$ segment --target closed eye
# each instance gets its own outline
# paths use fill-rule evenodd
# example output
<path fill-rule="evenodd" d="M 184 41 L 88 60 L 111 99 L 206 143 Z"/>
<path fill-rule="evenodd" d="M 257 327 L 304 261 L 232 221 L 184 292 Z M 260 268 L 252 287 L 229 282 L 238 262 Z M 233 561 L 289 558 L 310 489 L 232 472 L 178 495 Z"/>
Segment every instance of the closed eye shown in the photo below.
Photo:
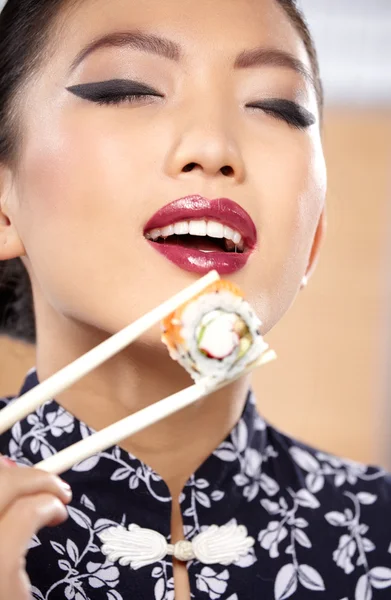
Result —
<path fill-rule="evenodd" d="M 130 80 L 114 79 L 101 82 L 95 82 L 71 86 L 66 89 L 75 95 L 83 99 L 89 100 L 101 105 L 118 105 L 122 103 L 127 103 L 131 104 L 143 100 L 148 100 L 153 97 L 160 98 L 164 97 L 161 93 L 143 83 Z M 316 122 L 315 116 L 308 110 L 292 101 L 284 99 L 270 99 L 262 101 L 256 102 L 246 105 L 249 109 L 260 110 L 273 117 L 284 121 L 294 128 L 301 129 L 307 128 Z"/>
<path fill-rule="evenodd" d="M 140 82 L 128 80 L 115 79 L 106 81 L 83 84 L 78 84 L 67 88 L 68 91 L 83 99 L 89 100 L 99 104 L 119 104 L 123 102 L 127 102 L 131 103 L 141 99 L 153 97 L 164 97 L 159 92 Z"/>
<path fill-rule="evenodd" d="M 284 99 L 270 99 L 252 103 L 245 106 L 256 110 L 260 110 L 273 117 L 284 121 L 294 128 L 303 129 L 307 128 L 316 123 L 316 117 L 309 111 L 303 107 L 292 101 Z"/>

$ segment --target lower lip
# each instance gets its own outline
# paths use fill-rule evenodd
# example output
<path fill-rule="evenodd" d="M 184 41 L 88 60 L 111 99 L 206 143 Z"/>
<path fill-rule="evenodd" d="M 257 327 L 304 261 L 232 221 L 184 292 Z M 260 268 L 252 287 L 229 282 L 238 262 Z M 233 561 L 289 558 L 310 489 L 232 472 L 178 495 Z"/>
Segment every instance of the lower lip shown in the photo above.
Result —
<path fill-rule="evenodd" d="M 239 253 L 215 252 L 205 252 L 192 248 L 188 248 L 181 246 L 168 245 L 149 241 L 148 242 L 153 248 L 170 261 L 184 270 L 200 274 L 205 274 L 212 270 L 216 270 L 220 274 L 225 275 L 234 273 L 242 269 L 246 264 L 250 256 L 250 252 Z"/>

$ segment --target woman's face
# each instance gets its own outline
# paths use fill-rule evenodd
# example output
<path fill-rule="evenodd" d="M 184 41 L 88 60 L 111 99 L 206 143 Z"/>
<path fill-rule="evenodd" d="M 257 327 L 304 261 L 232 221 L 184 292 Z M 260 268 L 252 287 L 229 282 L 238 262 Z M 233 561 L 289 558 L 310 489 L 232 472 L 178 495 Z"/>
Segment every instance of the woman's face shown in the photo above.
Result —
<path fill-rule="evenodd" d="M 241 286 L 263 322 L 264 334 L 278 321 L 292 303 L 311 259 L 316 258 L 319 224 L 324 205 L 326 178 L 315 90 L 310 80 L 279 57 L 279 65 L 265 49 L 290 53 L 310 71 L 310 64 L 300 37 L 275 0 L 84 0 L 66 15 L 55 41 L 55 50 L 37 78 L 26 86 L 20 109 L 24 134 L 19 163 L 6 211 L 24 246 L 26 263 L 40 307 L 113 334 L 201 275 L 202 265 L 215 265 L 212 253 L 199 252 L 210 248 L 203 239 L 193 239 L 194 250 L 185 249 L 179 265 L 166 258 L 145 236 L 145 225 L 158 210 L 179 198 L 200 195 L 209 200 L 227 197 L 243 208 L 255 224 L 257 241 L 237 270 L 225 276 Z M 69 87 L 118 79 L 128 94 L 136 93 L 134 81 L 144 86 L 144 96 L 110 104 L 98 103 L 96 89 Z M 91 41 L 115 32 L 134 32 L 131 43 L 97 49 L 71 70 L 74 59 Z M 239 55 L 255 49 L 264 48 L 247 56 L 253 64 L 234 68 Z M 315 123 L 306 127 L 307 115 L 299 116 L 293 102 L 313 115 Z M 151 35 L 169 40 L 164 46 L 145 41 Z M 99 98 L 116 93 L 100 85 Z M 224 217 L 217 210 L 216 217 L 205 219 L 224 223 Z M 226 262 L 232 266 L 234 259 L 231 253 Z M 172 222 L 181 217 L 174 210 Z M 300 127 L 286 122 L 293 119 Z"/>

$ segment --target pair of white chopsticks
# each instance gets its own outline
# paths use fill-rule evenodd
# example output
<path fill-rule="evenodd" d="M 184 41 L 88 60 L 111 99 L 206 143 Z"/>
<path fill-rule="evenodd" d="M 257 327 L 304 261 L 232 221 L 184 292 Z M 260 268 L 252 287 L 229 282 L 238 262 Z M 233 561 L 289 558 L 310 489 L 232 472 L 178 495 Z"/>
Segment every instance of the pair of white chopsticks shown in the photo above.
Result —
<path fill-rule="evenodd" d="M 94 348 L 34 388 L 24 394 L 0 412 L 0 435 L 37 408 L 67 388 L 126 347 L 146 331 L 220 278 L 216 271 L 212 271 L 136 321 Z M 209 383 L 201 381 L 143 409 L 74 444 L 33 466 L 51 473 L 60 474 L 66 471 L 79 462 L 120 442 L 124 439 L 134 434 L 223 387 L 256 368 L 275 359 L 276 355 L 274 351 L 268 349 L 257 362 L 251 365 L 236 377 L 228 379 L 212 388 Z"/>

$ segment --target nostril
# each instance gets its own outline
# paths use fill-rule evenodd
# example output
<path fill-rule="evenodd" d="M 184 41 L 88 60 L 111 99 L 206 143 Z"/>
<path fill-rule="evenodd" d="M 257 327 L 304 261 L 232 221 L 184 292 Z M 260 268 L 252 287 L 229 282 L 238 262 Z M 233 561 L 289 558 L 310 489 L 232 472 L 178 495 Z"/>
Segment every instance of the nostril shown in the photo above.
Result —
<path fill-rule="evenodd" d="M 193 163 L 188 163 L 187 165 L 183 167 L 183 171 L 186 172 L 192 171 L 196 166 L 196 163 L 192 162 Z"/>
<path fill-rule="evenodd" d="M 183 167 L 182 172 L 189 172 L 200 166 L 198 163 L 192 162 L 187 164 Z M 234 169 L 230 166 L 225 166 L 220 169 L 221 173 L 226 176 L 232 176 L 234 173 Z"/>
<path fill-rule="evenodd" d="M 221 168 L 221 173 L 226 176 L 231 176 L 233 175 L 233 171 L 232 167 L 228 166 L 225 166 Z"/>

